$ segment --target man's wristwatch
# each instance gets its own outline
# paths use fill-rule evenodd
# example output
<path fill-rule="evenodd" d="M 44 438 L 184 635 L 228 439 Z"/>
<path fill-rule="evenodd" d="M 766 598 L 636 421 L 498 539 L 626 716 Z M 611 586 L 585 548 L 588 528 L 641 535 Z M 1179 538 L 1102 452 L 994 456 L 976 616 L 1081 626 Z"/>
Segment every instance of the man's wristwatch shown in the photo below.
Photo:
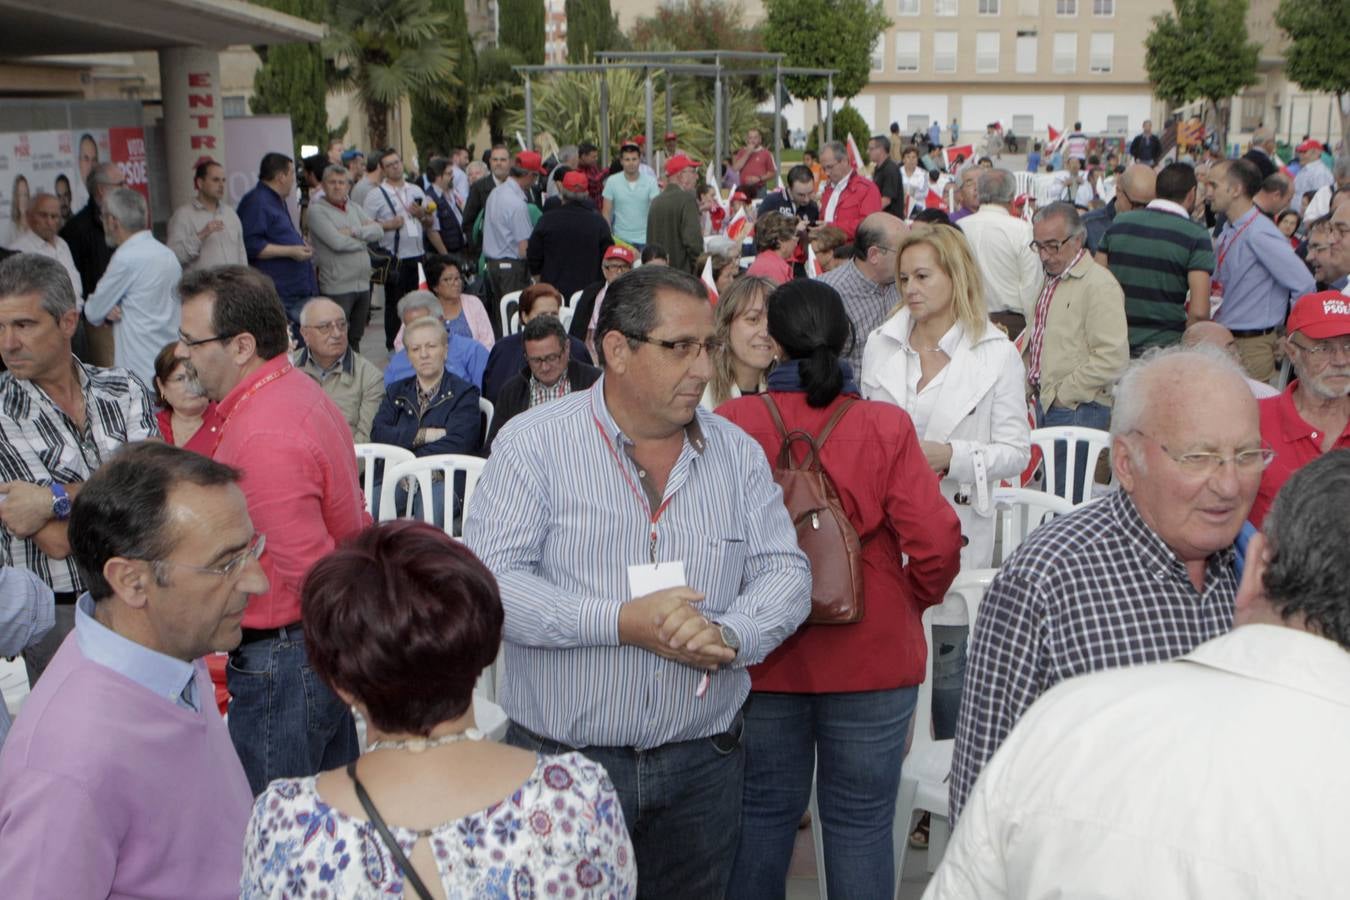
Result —
<path fill-rule="evenodd" d="M 65 521 L 69 519 L 72 504 L 66 489 L 60 484 L 54 482 L 49 485 L 53 497 L 52 504 L 52 515 L 59 521 Z"/>
<path fill-rule="evenodd" d="M 739 638 L 735 631 L 727 625 L 721 623 L 717 623 L 722 641 L 728 648 L 732 649 L 734 653 L 738 654 L 741 647 L 741 643 Z"/>

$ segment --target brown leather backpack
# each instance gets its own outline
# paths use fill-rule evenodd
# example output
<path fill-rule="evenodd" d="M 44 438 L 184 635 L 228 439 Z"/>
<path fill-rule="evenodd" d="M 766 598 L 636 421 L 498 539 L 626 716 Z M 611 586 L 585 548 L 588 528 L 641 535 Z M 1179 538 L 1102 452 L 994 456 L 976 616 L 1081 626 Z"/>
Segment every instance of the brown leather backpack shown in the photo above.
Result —
<path fill-rule="evenodd" d="M 853 624 L 863 619 L 864 607 L 861 542 L 857 532 L 844 511 L 835 485 L 820 463 L 819 453 L 833 429 L 856 400 L 851 397 L 840 404 L 817 437 L 801 430 L 787 431 L 779 410 L 770 395 L 764 393 L 763 399 L 783 440 L 773 470 L 773 478 L 783 491 L 784 502 L 796 529 L 799 547 L 809 559 L 812 572 L 811 612 L 806 624 Z M 809 448 L 801 464 L 795 462 L 791 446 L 799 441 Z"/>

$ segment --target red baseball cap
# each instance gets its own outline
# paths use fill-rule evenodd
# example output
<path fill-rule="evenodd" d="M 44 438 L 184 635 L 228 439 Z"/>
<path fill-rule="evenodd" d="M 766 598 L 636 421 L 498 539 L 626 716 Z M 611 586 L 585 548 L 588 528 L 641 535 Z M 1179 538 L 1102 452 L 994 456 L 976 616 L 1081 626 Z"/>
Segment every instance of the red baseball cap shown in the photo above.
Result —
<path fill-rule="evenodd" d="M 542 160 L 539 153 L 532 151 L 522 151 L 515 155 L 514 165 L 538 174 L 546 174 L 542 164 Z"/>
<path fill-rule="evenodd" d="M 683 153 L 679 153 L 671 157 L 665 164 L 665 175 L 670 176 L 677 174 L 687 168 L 696 167 L 700 164 Z"/>
<path fill-rule="evenodd" d="M 645 145 L 645 135 L 637 135 L 632 137 L 628 143 L 636 145 L 640 147 Z"/>
<path fill-rule="evenodd" d="M 735 190 L 730 197 L 729 202 L 741 201 L 744 202 L 750 202 L 748 197 L 742 190 Z"/>
<path fill-rule="evenodd" d="M 636 257 L 632 249 L 621 245 L 616 244 L 610 246 L 605 250 L 602 260 L 617 259 L 621 260 L 631 265 L 635 262 Z"/>
<path fill-rule="evenodd" d="M 1308 139 L 1299 144 L 1296 149 L 1298 153 L 1306 152 L 1310 150 L 1318 150 L 1320 153 L 1323 149 L 1323 144 L 1320 142 L 1313 139 Z"/>
<path fill-rule="evenodd" d="M 588 191 L 589 185 L 587 176 L 583 173 L 576 171 L 571 171 L 564 175 L 561 180 L 561 184 L 564 189 L 575 192 L 581 192 Z"/>
<path fill-rule="evenodd" d="M 664 136 L 664 140 L 668 141 L 673 140 L 677 140 L 678 136 L 676 132 L 672 131 L 667 131 Z"/>
<path fill-rule="evenodd" d="M 1350 297 L 1332 289 L 1302 296 L 1295 304 L 1287 320 L 1286 327 L 1288 332 L 1300 332 L 1312 339 L 1317 340 L 1350 335 Z"/>

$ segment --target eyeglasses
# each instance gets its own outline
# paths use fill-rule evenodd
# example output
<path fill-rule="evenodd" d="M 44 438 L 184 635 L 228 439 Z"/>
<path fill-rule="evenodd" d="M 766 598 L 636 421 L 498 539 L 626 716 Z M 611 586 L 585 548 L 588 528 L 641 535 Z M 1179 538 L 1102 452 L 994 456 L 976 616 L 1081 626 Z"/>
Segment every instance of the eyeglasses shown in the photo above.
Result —
<path fill-rule="evenodd" d="M 535 357 L 526 356 L 526 361 L 531 366 L 551 366 L 560 362 L 563 357 L 563 352 L 556 352 L 547 355 Z"/>
<path fill-rule="evenodd" d="M 1232 462 L 1239 472 L 1250 473 L 1263 471 L 1276 456 L 1275 451 L 1268 446 L 1238 451 L 1230 456 L 1209 452 L 1175 453 L 1155 438 L 1141 431 L 1134 431 L 1153 442 L 1187 474 L 1196 477 L 1211 477 L 1225 462 Z"/>
<path fill-rule="evenodd" d="M 303 327 L 310 329 L 322 335 L 341 334 L 348 332 L 348 322 L 344 319 L 339 319 Z"/>
<path fill-rule="evenodd" d="M 1073 235 L 1062 241 L 1058 240 L 1038 241 L 1034 240 L 1029 243 L 1028 247 L 1037 253 L 1044 252 L 1055 254 L 1059 252 L 1064 247 L 1073 241 L 1078 239 L 1079 236 Z"/>
<path fill-rule="evenodd" d="M 716 338 L 705 341 L 689 340 L 669 341 L 653 337 L 625 332 L 621 332 L 630 340 L 658 346 L 671 350 L 681 359 L 691 359 L 696 358 L 700 350 L 706 351 L 710 358 L 722 350 L 724 343 Z"/>
<path fill-rule="evenodd" d="M 1324 358 L 1331 358 L 1338 352 L 1346 356 L 1350 356 L 1350 340 L 1332 341 L 1322 341 L 1306 346 L 1290 337 L 1291 344 L 1314 361 L 1320 361 Z"/>
<path fill-rule="evenodd" d="M 153 564 L 161 566 L 176 566 L 207 574 L 215 575 L 225 579 L 231 579 L 240 573 L 245 565 L 250 561 L 259 559 L 264 551 L 266 540 L 265 535 L 260 533 L 254 535 L 249 544 L 242 552 L 235 556 L 219 567 L 203 567 L 171 560 L 147 560 Z"/>
<path fill-rule="evenodd" d="M 180 330 L 178 334 L 179 343 L 186 347 L 190 348 L 214 342 L 230 340 L 238 334 L 226 334 L 205 338 L 193 340 Z"/>
<path fill-rule="evenodd" d="M 879 252 L 886 253 L 897 253 L 899 248 L 885 246 L 883 245 L 881 246 L 877 246 L 876 248 Z"/>

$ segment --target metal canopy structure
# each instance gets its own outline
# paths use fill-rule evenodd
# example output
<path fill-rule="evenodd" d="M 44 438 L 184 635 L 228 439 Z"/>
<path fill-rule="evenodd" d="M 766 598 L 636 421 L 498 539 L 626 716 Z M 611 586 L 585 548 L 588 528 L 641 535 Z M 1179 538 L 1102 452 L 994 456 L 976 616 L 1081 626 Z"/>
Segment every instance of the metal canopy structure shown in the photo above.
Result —
<path fill-rule="evenodd" d="M 774 76 L 774 127 L 773 150 L 776 168 L 781 172 L 782 130 L 782 79 L 785 74 L 827 77 L 825 140 L 833 140 L 833 87 L 836 70 L 783 66 L 784 54 L 742 51 L 701 50 L 664 52 L 604 51 L 596 53 L 597 64 L 522 65 L 513 68 L 524 75 L 526 143 L 533 146 L 533 104 L 531 76 L 571 72 L 605 73 L 612 70 L 643 71 L 645 80 L 646 120 L 645 136 L 647 148 L 655 148 L 653 72 L 713 78 L 714 84 L 714 153 L 719 165 L 723 157 L 725 133 L 724 111 L 724 78 Z M 610 162 L 610 142 L 608 112 L 608 80 L 602 77 L 600 84 L 601 117 L 600 130 L 601 165 L 606 168 Z M 670 132 L 673 118 L 672 93 L 668 82 L 666 91 L 665 128 Z M 723 60 L 761 64 L 753 67 L 728 67 Z"/>

